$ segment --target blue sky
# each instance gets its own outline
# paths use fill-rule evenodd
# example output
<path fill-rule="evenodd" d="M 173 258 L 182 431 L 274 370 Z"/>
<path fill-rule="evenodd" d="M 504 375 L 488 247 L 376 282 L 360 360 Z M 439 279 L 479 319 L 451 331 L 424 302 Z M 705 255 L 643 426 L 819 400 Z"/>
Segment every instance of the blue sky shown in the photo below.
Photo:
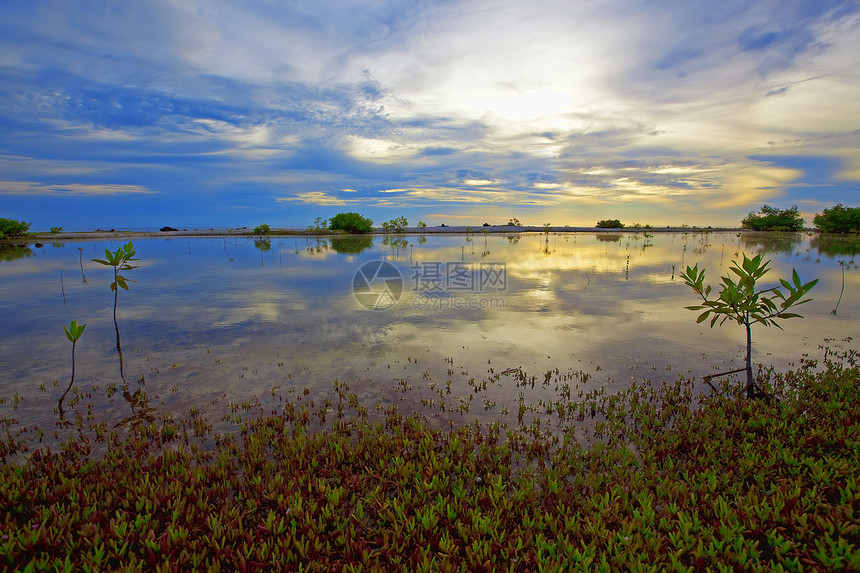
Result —
<path fill-rule="evenodd" d="M 93 2 L 4 0 L 0 9 L 0 215 L 32 222 L 34 229 L 138 228 L 143 227 L 304 226 L 342 211 L 360 211 L 378 223 L 401 215 L 430 224 L 503 224 L 513 216 L 528 224 L 591 225 L 604 217 L 655 225 L 733 225 L 765 203 L 785 209 L 796 203 L 807 218 L 833 204 L 860 205 L 860 6 L 859 2 L 803 1 L 552 1 L 356 0 L 271 1 L 167 0 Z"/>

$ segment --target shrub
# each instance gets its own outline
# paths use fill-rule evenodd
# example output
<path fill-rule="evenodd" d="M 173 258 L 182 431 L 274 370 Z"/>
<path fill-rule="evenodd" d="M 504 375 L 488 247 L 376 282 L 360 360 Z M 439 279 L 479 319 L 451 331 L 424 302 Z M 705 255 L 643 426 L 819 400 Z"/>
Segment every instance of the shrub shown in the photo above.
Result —
<path fill-rule="evenodd" d="M 328 229 L 328 220 L 320 217 L 317 217 L 314 222 L 314 224 L 308 227 L 308 231 L 311 232 L 320 233 Z"/>
<path fill-rule="evenodd" d="M 742 227 L 753 230 L 776 231 L 797 231 L 804 227 L 805 221 L 799 214 L 797 205 L 792 206 L 791 209 L 781 210 L 763 204 L 759 214 L 750 212 L 746 218 L 742 220 Z"/>
<path fill-rule="evenodd" d="M 823 232 L 836 232 L 840 233 L 855 232 L 860 232 L 860 207 L 845 207 L 840 203 L 828 209 L 826 209 L 820 214 L 816 214 L 813 221 L 815 226 Z"/>
<path fill-rule="evenodd" d="M 253 229 L 254 234 L 261 235 L 268 235 L 270 232 L 270 226 L 264 223 L 257 226 Z"/>
<path fill-rule="evenodd" d="M 54 226 L 50 227 L 50 232 L 53 233 L 59 233 L 63 231 L 63 227 L 59 226 Z"/>
<path fill-rule="evenodd" d="M 517 218 L 513 217 L 515 218 L 510 218 L 507 224 L 509 226 L 521 226 L 520 222 Z"/>
<path fill-rule="evenodd" d="M 818 278 L 803 284 L 797 272 L 793 270 L 791 283 L 784 279 L 779 281 L 786 292 L 777 287 L 756 290 L 757 281 L 770 271 L 768 267 L 770 261 L 763 261 L 763 255 L 759 254 L 750 260 L 744 253 L 742 265 L 733 260 L 730 269 L 738 278 L 737 282 L 730 276 L 722 276 L 722 287 L 718 297 L 710 298 L 712 287 L 704 285 L 705 269 L 699 270 L 698 264 L 683 271 L 681 277 L 702 299 L 703 304 L 685 307 L 690 310 L 701 311 L 696 323 L 701 323 L 710 318 L 710 327 L 714 327 L 717 322 L 721 325 L 730 319 L 746 328 L 746 356 L 747 396 L 753 398 L 756 394 L 756 385 L 752 370 L 751 353 L 752 347 L 751 326 L 756 323 L 782 329 L 777 320 L 803 317 L 787 310 L 811 300 L 802 298 L 818 283 Z"/>
<path fill-rule="evenodd" d="M 417 223 L 417 227 L 420 229 L 425 229 L 427 226 L 426 222 L 420 221 Z"/>
<path fill-rule="evenodd" d="M 18 235 L 24 235 L 29 229 L 29 223 L 12 219 L 0 218 L 0 239 Z"/>
<path fill-rule="evenodd" d="M 338 213 L 330 220 L 330 230 L 343 230 L 350 233 L 366 233 L 373 230 L 373 224 L 372 220 L 356 212 Z"/>
<path fill-rule="evenodd" d="M 404 232 L 405 228 L 408 224 L 408 220 L 402 216 L 382 223 L 382 226 L 385 232 L 395 232 L 400 233 Z"/>
<path fill-rule="evenodd" d="M 624 225 L 620 220 L 616 219 L 605 219 L 597 222 L 596 227 L 599 228 L 610 228 L 619 229 L 624 227 Z"/>

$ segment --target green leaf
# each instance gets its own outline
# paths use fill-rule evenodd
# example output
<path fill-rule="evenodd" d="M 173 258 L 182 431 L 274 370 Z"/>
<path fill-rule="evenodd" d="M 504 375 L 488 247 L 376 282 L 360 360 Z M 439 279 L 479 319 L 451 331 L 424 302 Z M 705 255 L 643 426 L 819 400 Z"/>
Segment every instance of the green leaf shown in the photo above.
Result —
<path fill-rule="evenodd" d="M 81 336 L 83 332 L 86 327 L 85 323 L 79 326 L 76 321 L 77 320 L 72 320 L 68 328 L 64 324 L 63 327 L 66 336 L 70 342 L 75 343 Z"/>
<path fill-rule="evenodd" d="M 801 288 L 801 281 L 796 269 L 793 269 L 792 280 L 794 284 L 797 288 Z"/>

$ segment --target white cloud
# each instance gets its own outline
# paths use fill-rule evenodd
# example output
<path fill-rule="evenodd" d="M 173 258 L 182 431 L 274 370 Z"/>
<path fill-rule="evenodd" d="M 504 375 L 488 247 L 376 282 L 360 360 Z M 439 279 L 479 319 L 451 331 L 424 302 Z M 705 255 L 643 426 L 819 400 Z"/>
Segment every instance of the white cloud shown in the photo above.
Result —
<path fill-rule="evenodd" d="M 47 185 L 35 182 L 21 181 L 0 181 L 0 194 L 36 196 L 45 195 L 72 195 L 76 196 L 91 195 L 95 196 L 104 195 L 149 194 L 159 193 L 140 185 L 106 184 L 57 184 Z"/>
<path fill-rule="evenodd" d="M 321 191 L 297 193 L 294 197 L 280 197 L 275 200 L 279 202 L 296 202 L 306 204 L 325 206 L 343 206 L 357 203 L 360 200 L 354 199 L 344 199 L 333 196 L 328 193 Z"/>
<path fill-rule="evenodd" d="M 123 1 L 81 12 L 68 4 L 52 0 L 34 11 L 12 10 L 0 30 L 0 80 L 15 80 L 0 91 L 6 123 L 0 169 L 7 195 L 152 193 L 164 180 L 154 177 L 133 185 L 102 185 L 86 176 L 97 171 L 144 177 L 167 168 L 186 177 L 182 184 L 237 188 L 252 182 L 258 198 L 321 206 L 397 201 L 422 207 L 438 202 L 553 206 L 584 202 L 638 202 L 682 209 L 696 197 L 716 200 L 724 209 L 745 209 L 804 182 L 804 172 L 750 160 L 750 156 L 815 156 L 842 161 L 833 182 L 860 180 L 860 80 L 856 72 L 860 17 L 814 3 L 734 0 L 706 6 L 675 2 L 474 0 L 446 1 L 373 0 L 345 3 L 334 0 L 292 3 L 161 0 L 145 3 Z M 42 176 L 74 175 L 75 185 L 58 186 Z M 17 163 L 14 154 L 43 163 Z M 374 197 L 353 190 L 380 188 Z M 305 191 L 322 181 L 325 191 Z"/>

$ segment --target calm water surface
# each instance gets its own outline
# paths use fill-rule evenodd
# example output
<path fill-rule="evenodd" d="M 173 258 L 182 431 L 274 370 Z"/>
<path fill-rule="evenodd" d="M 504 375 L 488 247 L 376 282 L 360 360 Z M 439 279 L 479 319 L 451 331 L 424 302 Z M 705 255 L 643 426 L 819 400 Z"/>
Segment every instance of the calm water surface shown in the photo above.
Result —
<path fill-rule="evenodd" d="M 803 281 L 820 278 L 811 302 L 798 309 L 807 318 L 784 321 L 784 331 L 754 327 L 754 361 L 786 370 L 805 354 L 821 359 L 824 345 L 857 346 L 849 338 L 860 333 L 860 277 L 849 246 L 825 246 L 812 234 L 693 233 L 613 234 L 436 235 L 354 239 L 272 238 L 269 249 L 245 238 L 137 239 L 138 267 L 125 275 L 137 281 L 119 293 L 118 321 L 122 336 L 125 375 L 134 388 L 142 384 L 158 409 L 175 413 L 248 399 L 273 400 L 273 393 L 329 393 L 338 379 L 370 404 L 393 402 L 419 411 L 431 399 L 452 408 L 471 402 L 468 419 L 498 417 L 500 408 L 513 408 L 522 389 L 503 378 L 478 391 L 474 383 L 516 367 L 542 381 L 549 370 L 586 372 L 591 383 L 617 389 L 643 377 L 656 381 L 704 375 L 742 366 L 744 332 L 732 323 L 713 329 L 695 322 L 696 314 L 683 308 L 698 301 L 678 277 L 684 265 L 699 263 L 714 286 L 739 254 L 765 252 L 772 261 L 769 286 L 796 268 Z M 23 424 L 51 425 L 56 419 L 53 408 L 69 380 L 71 346 L 61 328 L 73 318 L 88 325 L 77 347 L 76 387 L 85 392 L 120 382 L 112 315 L 111 270 L 90 261 L 122 245 L 121 241 L 86 241 L 33 247 L 27 256 L 0 261 L 0 398 L 0 416 L 14 416 Z M 105 417 L 119 419 L 129 414 L 121 402 L 91 395 Z M 386 281 L 362 282 L 382 260 L 395 268 Z M 387 309 L 366 308 L 369 300 L 376 300 Z M 528 390 L 538 398 L 543 389 Z"/>

